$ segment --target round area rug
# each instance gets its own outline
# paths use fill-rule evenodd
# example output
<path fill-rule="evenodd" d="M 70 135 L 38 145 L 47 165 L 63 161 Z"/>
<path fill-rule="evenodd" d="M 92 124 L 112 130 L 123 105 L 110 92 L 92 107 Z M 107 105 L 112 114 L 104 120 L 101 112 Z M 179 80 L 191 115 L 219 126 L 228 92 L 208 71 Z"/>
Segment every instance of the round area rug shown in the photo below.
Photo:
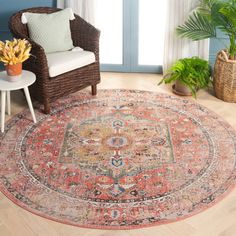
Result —
<path fill-rule="evenodd" d="M 76 95 L 70 96 L 53 103 L 53 111 L 51 115 L 45 115 L 36 111 L 38 124 L 32 123 L 30 112 L 27 110 L 19 114 L 9 121 L 6 127 L 6 132 L 0 136 L 0 189 L 8 198 L 21 207 L 40 216 L 60 222 L 82 227 L 109 229 L 130 229 L 156 225 L 176 221 L 193 215 L 211 206 L 219 200 L 234 187 L 236 176 L 236 133 L 230 126 L 215 114 L 199 104 L 173 96 L 141 91 L 115 90 L 100 90 L 98 96 L 93 97 L 86 91 Z"/>

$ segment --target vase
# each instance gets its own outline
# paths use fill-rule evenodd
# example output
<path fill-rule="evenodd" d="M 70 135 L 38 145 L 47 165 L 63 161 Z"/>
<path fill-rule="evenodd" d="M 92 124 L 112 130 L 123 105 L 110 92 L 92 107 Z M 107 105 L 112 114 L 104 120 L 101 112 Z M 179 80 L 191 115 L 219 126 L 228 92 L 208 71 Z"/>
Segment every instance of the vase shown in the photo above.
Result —
<path fill-rule="evenodd" d="M 186 96 L 191 96 L 192 94 L 190 89 L 184 84 L 179 80 L 176 80 L 176 81 L 173 87 L 173 92 L 177 94 L 177 95 Z"/>
<path fill-rule="evenodd" d="M 8 79 L 10 82 L 14 82 L 18 81 L 22 74 L 22 63 L 18 63 L 18 64 L 11 65 L 7 65 L 5 66 L 8 77 Z"/>

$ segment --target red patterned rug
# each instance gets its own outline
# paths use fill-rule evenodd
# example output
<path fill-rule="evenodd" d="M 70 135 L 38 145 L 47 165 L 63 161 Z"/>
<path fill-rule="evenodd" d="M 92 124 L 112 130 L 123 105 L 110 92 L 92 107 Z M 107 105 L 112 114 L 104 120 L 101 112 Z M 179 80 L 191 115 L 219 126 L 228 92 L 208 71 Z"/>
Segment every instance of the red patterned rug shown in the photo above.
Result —
<path fill-rule="evenodd" d="M 21 207 L 40 216 L 60 222 L 82 227 L 109 229 L 130 229 L 156 225 L 180 220 L 198 213 L 211 206 L 219 200 L 234 187 L 236 176 L 236 132 L 218 116 L 201 105 L 169 95 L 140 91 L 116 90 L 101 90 L 97 97 L 90 96 L 87 91 L 65 98 L 53 103 L 53 111 L 51 115 L 47 115 L 37 112 L 38 124 L 33 124 L 28 110 L 19 114 L 8 122 L 5 133 L 0 135 L 0 189 L 8 198 Z"/>

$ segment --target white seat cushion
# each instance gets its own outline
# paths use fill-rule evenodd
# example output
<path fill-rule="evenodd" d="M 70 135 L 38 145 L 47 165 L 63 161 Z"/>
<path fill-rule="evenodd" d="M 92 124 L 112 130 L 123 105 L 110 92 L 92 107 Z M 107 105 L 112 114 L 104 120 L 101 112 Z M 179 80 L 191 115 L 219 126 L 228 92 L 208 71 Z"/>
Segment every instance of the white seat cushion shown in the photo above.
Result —
<path fill-rule="evenodd" d="M 47 59 L 49 68 L 49 73 L 50 77 L 54 77 L 72 70 L 91 64 L 95 62 L 95 55 L 93 52 L 87 51 L 66 51 L 62 52 L 58 52 L 46 54 Z"/>

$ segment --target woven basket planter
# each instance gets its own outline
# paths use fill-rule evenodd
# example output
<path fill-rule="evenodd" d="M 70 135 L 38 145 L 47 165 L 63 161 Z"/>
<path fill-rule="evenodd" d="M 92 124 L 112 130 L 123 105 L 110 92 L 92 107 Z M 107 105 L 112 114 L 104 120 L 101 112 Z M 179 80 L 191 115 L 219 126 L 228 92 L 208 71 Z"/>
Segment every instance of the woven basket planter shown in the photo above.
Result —
<path fill-rule="evenodd" d="M 236 61 L 232 60 L 229 60 L 227 55 L 225 51 L 223 50 L 218 53 L 214 69 L 214 79 L 213 81 L 216 97 L 224 101 L 229 102 L 236 102 Z"/>

